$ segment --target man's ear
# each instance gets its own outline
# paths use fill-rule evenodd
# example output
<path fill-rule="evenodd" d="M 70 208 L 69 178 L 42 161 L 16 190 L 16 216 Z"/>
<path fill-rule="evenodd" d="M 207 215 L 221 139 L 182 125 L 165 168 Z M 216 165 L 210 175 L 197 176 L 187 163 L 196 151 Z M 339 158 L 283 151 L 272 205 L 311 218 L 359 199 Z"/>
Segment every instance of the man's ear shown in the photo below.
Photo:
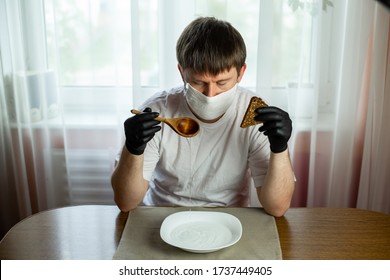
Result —
<path fill-rule="evenodd" d="M 246 64 L 244 64 L 240 70 L 237 81 L 239 83 L 241 81 L 246 69 Z"/>
<path fill-rule="evenodd" d="M 184 83 L 185 81 L 183 74 L 183 70 L 180 65 L 179 63 L 177 66 L 183 81 Z"/>

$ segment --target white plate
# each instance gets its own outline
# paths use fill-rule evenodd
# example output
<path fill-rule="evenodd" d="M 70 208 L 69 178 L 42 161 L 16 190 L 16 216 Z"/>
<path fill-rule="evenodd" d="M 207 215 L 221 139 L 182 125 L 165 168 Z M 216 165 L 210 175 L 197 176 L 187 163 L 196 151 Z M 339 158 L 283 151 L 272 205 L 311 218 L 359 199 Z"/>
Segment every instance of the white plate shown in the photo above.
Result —
<path fill-rule="evenodd" d="M 216 251 L 234 244 L 241 238 L 242 232 L 242 227 L 240 222 L 236 217 L 229 214 L 220 212 L 198 211 L 183 211 L 172 214 L 166 218 L 161 225 L 160 234 L 161 238 L 167 243 L 174 246 L 190 252 L 199 253 L 206 253 Z"/>

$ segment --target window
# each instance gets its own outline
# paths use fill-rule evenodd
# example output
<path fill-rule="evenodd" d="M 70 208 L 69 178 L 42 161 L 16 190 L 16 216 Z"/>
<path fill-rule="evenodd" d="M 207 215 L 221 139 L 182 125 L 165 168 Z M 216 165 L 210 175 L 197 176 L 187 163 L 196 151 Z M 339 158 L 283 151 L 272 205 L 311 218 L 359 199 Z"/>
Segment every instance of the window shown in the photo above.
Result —
<path fill-rule="evenodd" d="M 9 15 L 6 24 L 0 26 L 0 31 L 8 36 L 9 44 L 0 44 L 4 58 L 7 67 L 17 73 L 26 70 L 34 72 L 51 69 L 58 83 L 53 85 L 59 90 L 62 112 L 51 119 L 46 131 L 51 133 L 54 129 L 63 132 L 64 140 L 51 155 L 57 166 L 59 176 L 66 172 L 71 191 L 81 197 L 81 193 L 88 194 L 93 187 L 95 199 L 103 201 L 109 196 L 105 187 L 109 186 L 108 178 L 115 155 L 123 144 L 123 122 L 130 114 L 130 109 L 137 107 L 153 93 L 182 83 L 177 67 L 175 51 L 176 41 L 186 25 L 198 16 L 213 16 L 230 21 L 240 32 L 247 45 L 247 70 L 241 85 L 252 89 L 274 105 L 286 109 L 297 100 L 288 98 L 297 92 L 293 85 L 304 85 L 307 89 L 304 93 L 313 99 L 313 84 L 326 91 L 331 81 L 333 69 L 337 69 L 337 55 L 330 60 L 330 50 L 336 53 L 338 41 L 331 41 L 332 28 L 337 29 L 337 22 L 332 26 L 332 11 L 317 17 L 309 4 L 323 2 L 314 0 L 164 0 L 25 0 L 9 1 L 0 2 Z M 309 98 L 305 96 L 302 108 L 309 111 L 312 107 Z M 320 54 L 317 42 L 319 29 L 323 30 Z M 321 81 L 314 75 L 316 66 L 321 65 Z M 302 114 L 301 106 L 294 106 L 293 110 L 305 117 L 311 112 Z M 30 97 L 15 94 L 19 100 L 28 102 Z M 45 127 L 46 123 L 37 121 L 35 128 Z M 74 196 L 73 203 L 83 203 Z M 327 99 L 320 101 L 327 105 Z M 343 17 L 341 9 L 338 16 Z"/>
<path fill-rule="evenodd" d="M 168 81 L 181 82 L 176 68 L 171 67 L 177 63 L 174 51 L 176 41 L 185 25 L 197 16 L 213 16 L 230 21 L 242 34 L 247 46 L 247 59 L 248 69 L 242 85 L 255 88 L 258 81 L 266 78 L 262 73 L 268 76 L 267 84 L 273 87 L 286 87 L 290 82 L 313 83 L 311 78 L 313 20 L 312 13 L 306 9 L 295 9 L 288 0 L 265 1 L 251 0 L 198 0 L 186 1 L 186 6 L 180 0 L 170 1 L 147 0 L 137 1 L 117 1 L 101 0 L 97 1 L 79 0 L 45 0 L 45 16 L 49 66 L 57 66 L 60 84 L 64 86 L 131 86 L 138 83 L 141 87 L 150 87 L 157 88 L 168 83 L 161 80 L 168 76 L 161 74 L 167 68 L 163 63 L 170 64 Z M 181 27 L 170 30 L 171 25 Z M 174 62 L 167 62 L 169 57 Z M 166 53 L 168 58 L 163 59 Z"/>
<path fill-rule="evenodd" d="M 131 32 L 130 7 L 130 1 L 111 1 L 103 0 L 99 1 L 71 0 L 50 1 L 45 0 L 45 16 L 47 36 L 49 66 L 57 68 L 60 86 L 96 86 L 131 85 L 132 81 Z"/>

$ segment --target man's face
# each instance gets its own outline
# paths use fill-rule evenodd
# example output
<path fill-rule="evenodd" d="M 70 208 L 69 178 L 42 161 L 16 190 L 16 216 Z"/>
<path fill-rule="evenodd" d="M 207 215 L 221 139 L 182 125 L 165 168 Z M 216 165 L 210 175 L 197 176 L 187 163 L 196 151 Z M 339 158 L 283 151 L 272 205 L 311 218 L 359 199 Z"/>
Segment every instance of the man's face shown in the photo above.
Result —
<path fill-rule="evenodd" d="M 240 73 L 237 73 L 237 69 L 234 67 L 230 68 L 230 70 L 223 72 L 215 76 L 213 76 L 206 74 L 197 74 L 193 72 L 189 69 L 182 70 L 179 65 L 179 70 L 181 74 L 184 81 L 190 83 L 191 86 L 200 92 L 209 97 L 215 96 L 232 88 L 236 83 L 240 82 L 247 66 L 245 65 L 241 68 Z"/>

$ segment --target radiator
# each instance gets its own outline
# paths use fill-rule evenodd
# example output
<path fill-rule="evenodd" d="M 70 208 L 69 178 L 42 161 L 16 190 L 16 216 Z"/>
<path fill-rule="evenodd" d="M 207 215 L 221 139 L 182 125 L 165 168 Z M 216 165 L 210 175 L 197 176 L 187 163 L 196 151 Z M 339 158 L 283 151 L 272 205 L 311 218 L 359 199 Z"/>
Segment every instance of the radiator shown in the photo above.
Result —
<path fill-rule="evenodd" d="M 57 160 L 53 160 L 53 174 L 57 172 L 56 176 L 63 177 L 59 173 L 64 171 L 67 179 L 66 182 L 69 195 L 69 205 L 94 204 L 113 204 L 113 193 L 110 181 L 112 171 L 115 157 L 110 150 L 68 149 L 65 155 L 64 151 L 60 152 L 58 150 L 52 153 Z"/>

